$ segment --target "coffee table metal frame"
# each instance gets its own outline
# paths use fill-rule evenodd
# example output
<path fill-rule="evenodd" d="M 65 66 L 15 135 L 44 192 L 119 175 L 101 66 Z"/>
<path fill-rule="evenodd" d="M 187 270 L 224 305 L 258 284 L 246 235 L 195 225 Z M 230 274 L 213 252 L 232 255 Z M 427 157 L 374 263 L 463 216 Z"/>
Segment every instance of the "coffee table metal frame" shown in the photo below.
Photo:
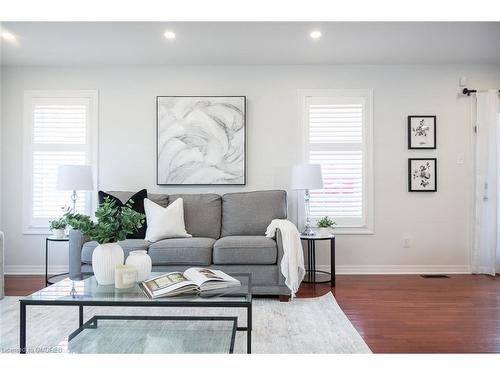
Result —
<path fill-rule="evenodd" d="M 233 323 L 232 326 L 229 354 L 233 354 L 235 338 L 237 329 L 237 317 L 219 316 L 133 316 L 111 315 L 95 315 L 68 336 L 68 342 L 74 338 L 85 329 L 96 329 L 98 325 L 98 320 L 141 320 L 150 321 L 154 320 L 169 321 L 228 321 Z"/>
<path fill-rule="evenodd" d="M 205 320 L 226 320 L 226 317 L 220 317 L 216 316 L 204 317 L 180 316 L 134 316 L 122 315 L 118 316 L 110 315 L 97 315 L 84 322 L 84 306 L 90 306 L 123 307 L 202 307 L 225 308 L 245 308 L 247 313 L 247 325 L 239 328 L 236 321 L 236 331 L 245 331 L 247 335 L 247 353 L 251 354 L 252 311 L 252 296 L 251 292 L 252 282 L 252 274 L 240 273 L 235 273 L 231 276 L 243 276 L 248 277 L 248 292 L 244 301 L 211 301 L 210 296 L 203 301 L 193 301 L 177 299 L 175 297 L 169 298 L 160 298 L 155 300 L 135 301 L 101 301 L 81 300 L 77 299 L 71 300 L 42 300 L 20 299 L 20 342 L 19 351 L 22 355 L 27 353 L 26 340 L 27 335 L 26 328 L 26 314 L 27 306 L 78 306 L 78 322 L 79 328 L 68 335 L 68 342 L 84 329 L 97 327 L 97 321 L 105 319 L 110 320 Z M 238 319 L 231 316 L 229 320 Z M 236 332 L 232 332 L 234 337 Z"/>

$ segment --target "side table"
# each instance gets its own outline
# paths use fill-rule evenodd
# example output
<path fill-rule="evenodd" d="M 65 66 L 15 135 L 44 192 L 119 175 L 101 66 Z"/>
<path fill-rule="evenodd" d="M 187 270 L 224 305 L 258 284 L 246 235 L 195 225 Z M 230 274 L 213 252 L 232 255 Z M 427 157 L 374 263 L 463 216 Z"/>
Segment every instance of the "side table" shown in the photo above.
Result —
<path fill-rule="evenodd" d="M 62 273 L 54 275 L 49 278 L 48 275 L 49 252 L 49 242 L 67 242 L 69 241 L 69 237 L 58 237 L 48 236 L 50 237 L 46 237 L 45 246 L 45 282 L 46 286 L 54 284 L 56 282 L 60 280 L 52 281 L 50 281 L 57 277 L 66 276 L 70 275 L 67 273 Z"/>
<path fill-rule="evenodd" d="M 315 234 L 310 236 L 301 235 L 300 238 L 307 241 L 308 264 L 305 277 L 303 281 L 305 283 L 330 283 L 331 287 L 335 287 L 336 276 L 335 273 L 335 235 L 331 234 Z M 330 254 L 331 272 L 316 270 L 315 260 L 316 254 L 316 241 L 326 241 L 330 241 Z M 325 278 L 325 275 L 330 276 Z"/>

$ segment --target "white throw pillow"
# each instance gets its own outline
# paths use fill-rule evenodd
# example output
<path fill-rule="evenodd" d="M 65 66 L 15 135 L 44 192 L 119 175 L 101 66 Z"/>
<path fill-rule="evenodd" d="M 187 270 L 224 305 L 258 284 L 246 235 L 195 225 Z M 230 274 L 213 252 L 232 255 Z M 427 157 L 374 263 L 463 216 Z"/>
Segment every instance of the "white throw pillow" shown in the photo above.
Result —
<path fill-rule="evenodd" d="M 165 238 L 190 237 L 192 236 L 186 232 L 184 220 L 183 199 L 179 198 L 165 208 L 146 198 L 144 201 L 144 206 L 147 223 L 147 228 L 145 238 L 146 241 L 155 242 Z"/>

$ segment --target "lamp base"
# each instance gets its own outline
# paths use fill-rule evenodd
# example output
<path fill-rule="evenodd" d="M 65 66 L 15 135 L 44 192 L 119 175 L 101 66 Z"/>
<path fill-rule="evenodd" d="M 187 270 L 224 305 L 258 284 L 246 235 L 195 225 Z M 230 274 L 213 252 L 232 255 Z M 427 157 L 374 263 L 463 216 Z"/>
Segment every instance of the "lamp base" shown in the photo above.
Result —
<path fill-rule="evenodd" d="M 76 206 L 77 198 L 78 198 L 77 194 L 75 190 L 74 189 L 71 196 L 72 206 L 72 213 L 76 213 Z"/>
<path fill-rule="evenodd" d="M 307 225 L 306 226 L 302 232 L 301 235 L 304 236 L 314 236 L 315 234 L 311 226 Z"/>

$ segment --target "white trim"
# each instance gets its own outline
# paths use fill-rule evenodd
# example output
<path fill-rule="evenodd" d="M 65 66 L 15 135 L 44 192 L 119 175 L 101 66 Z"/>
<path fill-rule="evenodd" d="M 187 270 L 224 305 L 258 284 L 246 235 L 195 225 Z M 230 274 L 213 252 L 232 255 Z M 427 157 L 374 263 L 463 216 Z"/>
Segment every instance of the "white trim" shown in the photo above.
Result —
<path fill-rule="evenodd" d="M 98 182 L 98 143 L 99 138 L 98 129 L 99 112 L 98 103 L 98 90 L 26 90 L 24 93 L 23 156 L 23 168 L 22 172 L 23 184 L 23 205 L 22 209 L 23 217 L 23 234 L 35 235 L 46 234 L 50 233 L 48 226 L 39 226 L 33 224 L 31 215 L 32 201 L 32 196 L 31 192 L 32 186 L 32 154 L 33 150 L 32 143 L 32 107 L 34 99 L 59 98 L 63 99 L 78 98 L 84 98 L 90 100 L 89 113 L 89 130 L 87 133 L 87 144 L 89 148 L 88 163 L 92 166 L 94 178 L 94 185 L 97 192 Z M 96 207 L 96 193 L 89 193 L 90 198 L 86 208 L 88 214 L 94 212 Z"/>
<path fill-rule="evenodd" d="M 346 227 L 336 226 L 333 230 L 332 232 L 336 235 L 355 235 L 353 234 L 359 235 L 357 234 L 364 235 L 370 235 L 374 234 L 373 226 L 373 224 L 371 228 L 351 227 Z"/>
<path fill-rule="evenodd" d="M 468 250 L 469 260 L 471 265 L 474 263 L 473 254 L 475 235 L 476 199 L 476 193 L 475 189 L 476 179 L 476 139 L 477 133 L 475 132 L 477 124 L 476 125 L 477 117 L 477 101 L 475 100 L 476 96 L 474 94 L 471 98 L 469 108 L 469 127 L 470 125 L 469 134 L 469 145 L 471 152 L 471 163 L 465 163 L 470 165 L 467 172 L 470 177 L 468 185 L 470 197 L 470 202 L 467 208 L 468 210 L 466 218 L 468 230 L 466 232 L 468 239 L 467 243 L 468 245 Z"/>
<path fill-rule="evenodd" d="M 365 274 L 363 275 L 378 274 L 382 275 L 387 274 L 471 274 L 470 265 L 336 265 L 336 275 L 346 274 L 347 275 Z M 41 275 L 45 274 L 45 265 L 5 265 L 5 274 L 10 275 Z M 49 267 L 50 274 L 68 272 L 68 265 L 54 265 Z M 330 272 L 330 265 L 317 265 L 316 269 Z"/>
<path fill-rule="evenodd" d="M 336 265 L 336 275 L 345 274 L 350 274 L 354 275 L 359 274 L 382 274 L 380 275 L 387 274 L 471 274 L 471 270 L 469 265 Z M 317 265 L 316 269 L 329 272 L 330 270 L 330 265 Z"/>
<path fill-rule="evenodd" d="M 364 208 L 365 221 L 363 225 L 358 226 L 354 225 L 350 226 L 347 225 L 339 226 L 336 233 L 341 234 L 374 234 L 374 212 L 373 149 L 373 89 L 298 89 L 298 117 L 299 161 L 305 164 L 308 160 L 308 138 L 309 136 L 307 111 L 304 110 L 305 108 L 307 97 L 353 97 L 362 98 L 366 101 L 363 109 L 366 114 L 366 121 L 363 122 L 363 149 L 365 157 L 363 158 L 364 176 L 363 186 L 365 190 L 366 204 Z M 297 205 L 297 220 L 299 227 L 303 227 L 304 217 L 304 200 L 299 198 Z"/>
<path fill-rule="evenodd" d="M 45 265 L 4 265 L 4 273 L 7 275 L 45 275 Z M 66 273 L 68 272 L 68 265 L 49 265 L 49 274 L 53 274 Z"/>

